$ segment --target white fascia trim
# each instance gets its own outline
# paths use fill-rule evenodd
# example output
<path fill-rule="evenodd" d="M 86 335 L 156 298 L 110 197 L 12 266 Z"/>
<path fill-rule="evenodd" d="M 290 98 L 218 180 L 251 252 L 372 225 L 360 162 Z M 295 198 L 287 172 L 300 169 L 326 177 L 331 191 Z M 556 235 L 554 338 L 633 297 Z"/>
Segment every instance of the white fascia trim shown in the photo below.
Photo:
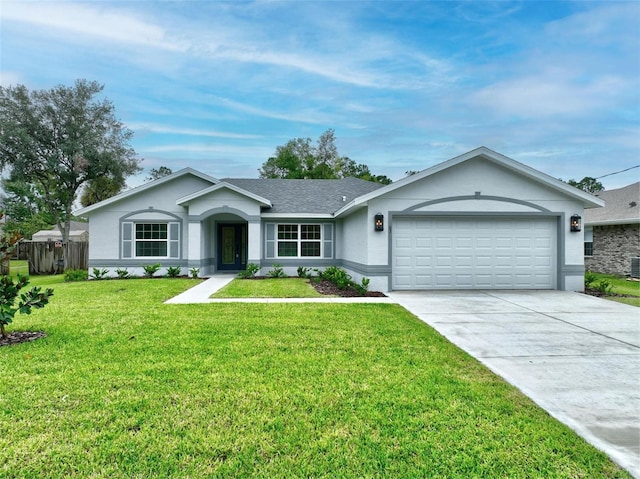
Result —
<path fill-rule="evenodd" d="M 281 214 L 277 213 L 262 213 L 260 218 L 267 219 L 297 219 L 303 221 L 306 219 L 334 219 L 334 216 L 332 214 L 318 213 L 298 214 L 294 213 Z"/>
<path fill-rule="evenodd" d="M 159 186 L 175 179 L 189 174 L 197 177 L 214 184 L 219 183 L 220 180 L 200 172 L 191 168 L 185 168 L 176 172 L 158 179 L 149 182 L 132 189 L 125 191 L 107 199 L 84 208 L 77 209 L 73 214 L 81 217 L 103 207 L 134 195 Z"/>
<path fill-rule="evenodd" d="M 272 205 L 271 201 L 267 199 L 243 189 L 231 184 L 224 182 L 220 182 L 217 184 L 176 200 L 176 204 L 182 206 L 193 200 L 211 193 L 221 189 L 228 189 L 259 202 L 262 206 L 271 207 Z"/>
<path fill-rule="evenodd" d="M 604 201 L 590 194 L 569 185 L 548 175 L 483 146 L 475 149 L 400 180 L 370 193 L 360 196 L 334 213 L 336 217 L 340 216 L 357 206 L 362 205 L 370 200 L 427 177 L 479 156 L 503 166 L 524 176 L 545 184 L 550 187 L 582 201 L 585 208 L 599 207 L 604 206 Z"/>
<path fill-rule="evenodd" d="M 586 222 L 585 220 L 584 226 L 596 226 L 615 225 L 638 224 L 640 224 L 640 218 L 633 218 L 629 219 L 607 220 L 596 221 L 592 221 Z"/>

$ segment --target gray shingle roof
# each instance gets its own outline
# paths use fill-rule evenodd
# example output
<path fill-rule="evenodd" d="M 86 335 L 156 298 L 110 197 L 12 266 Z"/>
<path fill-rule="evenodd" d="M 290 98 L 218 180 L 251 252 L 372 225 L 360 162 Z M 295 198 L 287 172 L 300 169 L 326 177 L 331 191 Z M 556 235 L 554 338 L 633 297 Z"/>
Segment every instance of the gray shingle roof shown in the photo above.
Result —
<path fill-rule="evenodd" d="M 628 223 L 634 220 L 640 221 L 640 181 L 622 188 L 602 191 L 595 195 L 605 201 L 605 206 L 601 208 L 586 209 L 584 224 L 604 223 L 615 224 L 616 220 L 622 223 Z"/>
<path fill-rule="evenodd" d="M 295 179 L 246 179 L 229 178 L 221 180 L 270 200 L 273 206 L 264 212 L 283 214 L 332 214 L 355 198 L 385 186 L 381 184 L 354 178 L 347 178 L 335 180 Z"/>

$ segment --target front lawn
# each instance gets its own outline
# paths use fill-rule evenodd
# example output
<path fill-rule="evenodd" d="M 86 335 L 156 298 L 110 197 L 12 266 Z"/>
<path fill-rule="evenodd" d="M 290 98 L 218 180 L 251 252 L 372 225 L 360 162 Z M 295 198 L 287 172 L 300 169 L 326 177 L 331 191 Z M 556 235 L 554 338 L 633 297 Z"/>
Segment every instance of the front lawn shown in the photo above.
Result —
<path fill-rule="evenodd" d="M 635 306 L 640 308 L 640 281 L 635 281 L 629 280 L 623 277 L 598 273 L 589 273 L 595 275 L 595 280 L 590 287 L 593 287 L 601 281 L 607 281 L 612 285 L 611 295 L 605 295 L 604 298 L 615 301 Z"/>
<path fill-rule="evenodd" d="M 246 298 L 250 297 L 259 298 L 311 298 L 323 296 L 310 284 L 308 279 L 296 278 L 266 278 L 262 279 L 234 279 L 229 284 L 222 288 L 211 296 L 213 298 Z"/>
<path fill-rule="evenodd" d="M 520 393 L 399 306 L 384 304 L 213 304 L 167 305 L 162 302 L 194 285 L 187 279 L 139 279 L 50 284 L 56 291 L 49 305 L 27 317 L 17 317 L 10 329 L 46 330 L 47 338 L 0 349 L 0 477 L 41 478 L 358 477 L 414 477 L 597 478 L 630 477 L 605 456 Z"/>

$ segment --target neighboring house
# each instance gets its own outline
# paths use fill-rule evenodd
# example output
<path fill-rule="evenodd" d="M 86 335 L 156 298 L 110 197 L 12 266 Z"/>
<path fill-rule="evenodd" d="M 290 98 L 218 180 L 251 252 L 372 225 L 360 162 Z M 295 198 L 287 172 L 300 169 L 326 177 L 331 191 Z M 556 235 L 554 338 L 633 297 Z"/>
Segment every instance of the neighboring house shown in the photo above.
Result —
<path fill-rule="evenodd" d="M 188 168 L 77 211 L 76 215 L 89 218 L 90 230 L 89 267 L 108 268 L 113 276 L 116 268 L 127 268 L 134 274 L 142 274 L 142 264 L 160 263 L 164 267 L 200 268 L 200 275 L 243 270 L 248 263 L 259 264 L 264 274 L 276 263 L 284 265 L 286 272 L 295 276 L 297 266 L 318 267 L 337 265 L 346 269 L 356 281 L 368 276 L 373 290 L 444 289 L 542 289 L 583 290 L 583 233 L 570 231 L 570 216 L 584 214 L 584 208 L 604 206 L 602 200 L 484 147 L 482 147 L 386 186 L 352 178 L 333 180 L 230 179 L 219 180 Z"/>
<path fill-rule="evenodd" d="M 71 221 L 71 226 L 69 234 L 69 241 L 85 242 L 89 240 L 89 225 L 87 222 L 77 221 Z M 42 230 L 37 232 L 32 235 L 32 241 L 37 242 L 57 242 L 62 241 L 62 235 L 58 227 L 56 226 L 50 230 Z"/>
<path fill-rule="evenodd" d="M 640 181 L 625 187 L 596 193 L 599 198 L 605 201 L 605 207 L 591 209 L 585 212 L 585 243 L 584 247 L 586 268 L 592 271 L 618 275 L 630 275 L 632 258 L 640 257 Z"/>

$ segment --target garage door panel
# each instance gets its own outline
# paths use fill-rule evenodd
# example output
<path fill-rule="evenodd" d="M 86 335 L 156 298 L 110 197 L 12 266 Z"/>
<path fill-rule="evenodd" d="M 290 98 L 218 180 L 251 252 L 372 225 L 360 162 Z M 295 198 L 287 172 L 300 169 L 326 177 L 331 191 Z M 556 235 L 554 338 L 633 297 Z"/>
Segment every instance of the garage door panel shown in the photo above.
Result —
<path fill-rule="evenodd" d="M 556 280 L 556 232 L 555 220 L 551 218 L 445 218 L 396 218 L 393 224 L 394 245 L 393 256 L 393 289 L 452 289 L 456 288 L 497 289 L 554 289 Z"/>

